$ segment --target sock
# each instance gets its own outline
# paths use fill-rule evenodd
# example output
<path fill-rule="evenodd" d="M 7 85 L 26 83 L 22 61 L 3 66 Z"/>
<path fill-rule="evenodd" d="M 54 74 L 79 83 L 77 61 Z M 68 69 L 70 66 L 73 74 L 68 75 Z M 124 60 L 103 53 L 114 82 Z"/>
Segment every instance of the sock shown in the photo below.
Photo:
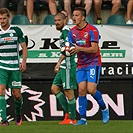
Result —
<path fill-rule="evenodd" d="M 95 94 L 93 96 L 94 98 L 97 102 L 102 110 L 106 109 L 106 106 L 103 100 L 101 92 L 97 90 Z"/>
<path fill-rule="evenodd" d="M 65 96 L 62 92 L 58 92 L 56 95 L 56 97 L 61 105 L 65 112 L 66 113 L 68 113 L 68 104 L 67 100 Z"/>
<path fill-rule="evenodd" d="M 79 101 L 78 99 L 79 105 L 79 113 L 81 118 L 85 118 L 86 120 L 86 114 L 87 104 L 88 102 L 86 96 L 79 96 Z"/>
<path fill-rule="evenodd" d="M 5 96 L 0 96 L 0 117 L 2 118 L 2 122 L 3 121 L 7 120 L 6 115 L 6 103 Z"/>
<path fill-rule="evenodd" d="M 76 116 L 76 101 L 74 97 L 73 99 L 69 100 L 68 105 L 69 118 L 73 120 L 75 120 Z"/>
<path fill-rule="evenodd" d="M 23 102 L 23 99 L 22 96 L 20 100 L 14 99 L 15 105 L 15 115 L 21 115 L 21 111 Z"/>

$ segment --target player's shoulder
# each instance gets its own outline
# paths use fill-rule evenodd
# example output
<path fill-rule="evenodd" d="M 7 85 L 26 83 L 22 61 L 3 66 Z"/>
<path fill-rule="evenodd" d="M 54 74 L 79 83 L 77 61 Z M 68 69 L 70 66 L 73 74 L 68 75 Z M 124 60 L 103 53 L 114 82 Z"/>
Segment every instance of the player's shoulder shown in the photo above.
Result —
<path fill-rule="evenodd" d="M 71 27 L 70 30 L 74 30 L 79 28 L 75 25 L 76 26 Z"/>
<path fill-rule="evenodd" d="M 22 29 L 18 26 L 16 25 L 10 25 L 10 28 L 13 29 Z"/>
<path fill-rule="evenodd" d="M 90 30 L 99 30 L 96 28 L 97 27 L 93 25 L 88 23 L 87 26 L 88 26 Z"/>
<path fill-rule="evenodd" d="M 10 28 L 14 28 L 12 29 L 19 28 L 20 30 L 20 27 L 16 25 L 10 25 Z"/>
<path fill-rule="evenodd" d="M 65 25 L 62 30 L 63 31 L 69 31 L 70 30 L 68 26 L 66 25 Z"/>

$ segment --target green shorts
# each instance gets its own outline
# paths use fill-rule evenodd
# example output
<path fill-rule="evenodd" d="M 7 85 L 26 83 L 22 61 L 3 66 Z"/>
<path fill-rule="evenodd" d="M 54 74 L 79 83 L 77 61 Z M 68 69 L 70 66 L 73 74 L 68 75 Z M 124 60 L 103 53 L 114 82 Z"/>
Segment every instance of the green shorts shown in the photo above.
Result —
<path fill-rule="evenodd" d="M 60 70 L 56 75 L 54 79 L 53 84 L 60 87 L 62 86 L 64 90 L 65 89 L 77 89 L 76 73 L 76 68 L 70 69 L 66 69 L 60 68 Z"/>
<path fill-rule="evenodd" d="M 7 87 L 13 89 L 22 88 L 22 84 L 21 73 L 19 70 L 12 70 L 14 71 L 2 69 L 0 67 L 0 84 L 3 84 Z"/>

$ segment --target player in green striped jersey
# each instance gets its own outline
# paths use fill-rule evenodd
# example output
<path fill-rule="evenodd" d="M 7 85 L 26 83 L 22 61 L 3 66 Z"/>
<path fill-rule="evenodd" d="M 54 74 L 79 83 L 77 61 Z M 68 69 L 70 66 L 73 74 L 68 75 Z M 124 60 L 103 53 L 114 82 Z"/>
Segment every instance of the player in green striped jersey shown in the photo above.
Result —
<path fill-rule="evenodd" d="M 74 58 L 74 56 L 66 57 L 62 54 L 61 55 L 55 67 L 54 71 L 57 73 L 54 79 L 51 89 L 52 92 L 56 97 L 60 103 L 62 107 L 63 108 L 65 113 L 65 117 L 63 121 L 58 124 L 75 124 L 76 122 L 75 118 L 76 116 L 76 102 L 74 94 L 74 89 L 78 88 L 77 87 L 76 76 L 76 64 Z M 56 14 L 54 20 L 55 18 L 55 22 L 56 28 L 57 30 L 61 31 L 60 40 L 60 47 L 62 47 L 62 43 L 68 41 L 68 35 L 69 29 L 66 24 L 67 24 L 67 20 L 66 16 L 62 13 L 60 13 L 60 12 Z M 63 87 L 64 93 L 61 92 L 61 86 Z"/>
<path fill-rule="evenodd" d="M 0 30 L 0 116 L 2 119 L 2 123 L 0 124 L 1 126 L 5 126 L 9 125 L 9 123 L 6 117 L 6 102 L 5 97 L 6 87 L 7 87 L 12 89 L 12 93 L 14 97 L 15 107 L 15 120 L 17 125 L 21 125 L 22 124 L 21 111 L 23 100 L 21 93 L 22 81 L 21 76 L 21 72 L 25 71 L 26 69 L 27 50 L 26 44 L 26 40 L 21 29 L 19 27 L 10 25 L 10 21 L 9 23 L 10 18 L 10 14 L 8 9 L 6 8 L 0 8 L 0 25 L 1 23 Z M 19 57 L 19 44 L 22 48 L 22 61 L 20 64 Z"/>

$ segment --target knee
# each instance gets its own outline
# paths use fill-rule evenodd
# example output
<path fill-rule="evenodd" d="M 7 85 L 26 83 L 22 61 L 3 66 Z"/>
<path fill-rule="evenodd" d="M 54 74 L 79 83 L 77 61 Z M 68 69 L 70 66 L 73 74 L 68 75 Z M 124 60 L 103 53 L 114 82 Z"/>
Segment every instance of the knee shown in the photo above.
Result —
<path fill-rule="evenodd" d="M 60 90 L 57 86 L 53 85 L 52 84 L 51 91 L 54 95 L 55 95 L 59 92 Z"/>
<path fill-rule="evenodd" d="M 75 97 L 74 92 L 74 90 L 64 90 L 65 95 L 68 99 L 69 100 L 73 99 Z"/>
<path fill-rule="evenodd" d="M 96 91 L 95 89 L 88 89 L 89 94 L 94 95 Z"/>
<path fill-rule="evenodd" d="M 85 96 L 87 94 L 87 90 L 79 88 L 78 90 L 79 96 Z"/>
<path fill-rule="evenodd" d="M 14 97 L 15 99 L 20 100 L 22 96 L 22 95 L 18 93 L 19 94 L 15 94 Z"/>
<path fill-rule="evenodd" d="M 12 92 L 13 95 L 15 99 L 20 100 L 22 96 L 21 94 L 21 90 L 17 89 L 15 91 L 15 88 Z"/>
<path fill-rule="evenodd" d="M 6 91 L 4 86 L 1 85 L 0 90 L 0 95 L 5 95 Z"/>

